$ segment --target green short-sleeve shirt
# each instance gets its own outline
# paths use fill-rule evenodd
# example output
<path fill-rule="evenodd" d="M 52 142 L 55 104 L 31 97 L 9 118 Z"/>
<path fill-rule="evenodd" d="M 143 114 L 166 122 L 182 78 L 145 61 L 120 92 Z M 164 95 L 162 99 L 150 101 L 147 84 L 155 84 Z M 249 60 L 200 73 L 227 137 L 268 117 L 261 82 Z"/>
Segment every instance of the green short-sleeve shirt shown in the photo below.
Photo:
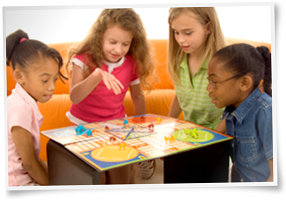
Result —
<path fill-rule="evenodd" d="M 208 128 L 215 129 L 221 120 L 222 114 L 224 109 L 220 109 L 215 106 L 211 101 L 211 99 L 207 90 L 208 81 L 207 76 L 208 78 L 208 73 L 207 62 L 205 61 L 196 74 L 190 79 L 190 75 L 187 61 L 187 57 L 185 57 L 180 66 L 180 73 L 181 85 L 178 85 L 178 83 L 175 83 L 175 87 L 176 93 L 179 103 L 184 115 L 185 120 L 187 120 L 206 127 Z"/>

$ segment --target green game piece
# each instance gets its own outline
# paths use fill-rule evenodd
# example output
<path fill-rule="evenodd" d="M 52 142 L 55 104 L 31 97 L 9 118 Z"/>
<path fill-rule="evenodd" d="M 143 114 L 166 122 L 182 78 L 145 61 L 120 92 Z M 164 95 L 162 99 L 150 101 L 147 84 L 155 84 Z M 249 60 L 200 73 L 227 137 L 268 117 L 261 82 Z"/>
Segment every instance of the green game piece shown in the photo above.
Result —
<path fill-rule="evenodd" d="M 204 142 L 209 141 L 214 138 L 214 135 L 211 133 L 204 130 L 199 129 L 195 128 L 191 130 L 189 129 L 178 130 L 173 133 L 174 136 L 177 140 L 189 142 Z"/>

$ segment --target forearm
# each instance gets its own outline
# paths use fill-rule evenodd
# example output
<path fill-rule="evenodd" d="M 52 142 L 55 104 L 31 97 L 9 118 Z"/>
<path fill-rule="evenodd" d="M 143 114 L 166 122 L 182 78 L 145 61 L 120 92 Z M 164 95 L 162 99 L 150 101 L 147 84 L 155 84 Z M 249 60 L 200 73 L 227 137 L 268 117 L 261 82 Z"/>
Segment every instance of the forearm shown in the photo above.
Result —
<path fill-rule="evenodd" d="M 273 158 L 269 160 L 268 160 L 270 171 L 270 175 L 268 179 L 267 178 L 267 182 L 273 182 Z"/>
<path fill-rule="evenodd" d="M 70 98 L 72 102 L 72 103 L 77 104 L 79 103 L 89 95 L 97 86 L 100 82 L 102 79 L 101 75 L 99 71 L 95 71 L 91 74 L 85 79 L 77 83 L 71 87 L 70 92 Z"/>
<path fill-rule="evenodd" d="M 182 110 L 181 109 L 180 105 L 179 104 L 179 100 L 178 102 L 177 96 L 175 96 L 172 102 L 169 112 L 168 116 L 170 117 L 177 118 L 178 118 L 178 117 L 180 114 Z"/>
<path fill-rule="evenodd" d="M 48 174 L 46 166 L 35 157 L 36 158 L 31 159 L 30 158 L 28 162 L 23 162 L 23 166 L 27 171 L 32 178 L 33 178 L 35 182 L 41 185 L 49 185 L 49 181 Z"/>
<path fill-rule="evenodd" d="M 135 111 L 136 116 L 137 115 L 144 114 L 146 113 L 146 109 L 145 98 L 143 94 L 141 94 L 137 96 L 132 98 Z"/>
<path fill-rule="evenodd" d="M 225 119 L 223 119 L 218 126 L 217 125 L 216 131 L 223 133 L 227 132 L 226 131 Z"/>
<path fill-rule="evenodd" d="M 130 92 L 134 107 L 136 115 L 145 114 L 146 112 L 145 95 L 144 97 L 143 90 L 141 88 L 140 84 L 136 84 L 138 85 L 134 85 L 130 86 Z"/>

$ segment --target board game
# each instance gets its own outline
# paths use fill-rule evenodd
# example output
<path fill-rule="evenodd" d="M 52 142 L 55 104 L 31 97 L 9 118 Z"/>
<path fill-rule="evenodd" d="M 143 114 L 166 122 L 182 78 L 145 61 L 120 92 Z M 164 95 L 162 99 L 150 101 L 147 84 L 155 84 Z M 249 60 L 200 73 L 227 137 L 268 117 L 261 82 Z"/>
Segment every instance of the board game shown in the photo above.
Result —
<path fill-rule="evenodd" d="M 216 132 L 193 123 L 168 117 L 151 114 L 145 114 L 145 115 L 129 117 L 102 122 L 91 123 L 86 125 L 74 126 L 44 131 L 40 132 L 45 136 L 59 143 L 79 157 L 94 167 L 99 171 L 104 171 L 125 165 L 166 156 L 213 144 L 224 141 L 231 140 L 233 137 Z"/>

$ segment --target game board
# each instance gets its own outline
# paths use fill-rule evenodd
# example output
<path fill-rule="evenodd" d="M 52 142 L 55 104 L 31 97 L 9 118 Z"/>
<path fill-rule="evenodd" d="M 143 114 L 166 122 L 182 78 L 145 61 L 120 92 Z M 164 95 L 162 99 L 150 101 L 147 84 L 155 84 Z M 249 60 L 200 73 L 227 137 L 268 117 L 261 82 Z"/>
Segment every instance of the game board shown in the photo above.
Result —
<path fill-rule="evenodd" d="M 173 154 L 178 153 L 232 139 L 230 136 L 216 132 L 193 123 L 168 117 L 151 114 L 144 114 L 146 115 L 128 117 L 124 119 L 119 119 L 102 122 L 93 123 L 82 126 L 74 126 L 44 131 L 41 133 L 51 139 L 63 145 L 69 150 L 82 159 L 100 171 L 104 171 L 113 168 L 150 159 L 167 156 Z"/>

